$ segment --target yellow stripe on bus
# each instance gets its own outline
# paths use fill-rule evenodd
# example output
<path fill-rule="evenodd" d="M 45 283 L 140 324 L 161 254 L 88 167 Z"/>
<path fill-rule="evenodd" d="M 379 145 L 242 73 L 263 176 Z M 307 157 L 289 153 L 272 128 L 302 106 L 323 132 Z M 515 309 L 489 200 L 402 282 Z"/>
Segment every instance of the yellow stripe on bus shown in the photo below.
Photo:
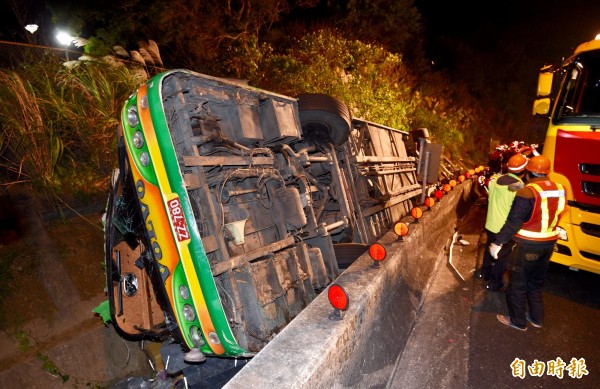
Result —
<path fill-rule="evenodd" d="M 189 277 L 189 275 L 196 275 L 195 271 L 188 247 L 189 240 L 184 244 L 177 243 L 182 263 L 190 289 L 191 295 L 195 305 L 201 325 L 201 329 L 207 342 L 215 354 L 219 355 L 224 354 L 225 350 L 221 343 L 214 343 L 207 333 L 216 331 L 208 310 L 206 302 L 199 283 L 198 277 Z M 148 104 L 145 109 L 141 106 L 141 102 L 144 97 L 147 97 L 148 89 L 147 85 L 143 85 L 138 92 L 138 110 L 141 124 L 144 129 L 150 157 L 154 167 L 158 182 L 163 194 L 163 206 L 167 208 L 166 197 L 171 195 L 172 190 L 170 186 L 160 150 L 158 144 L 156 135 Z M 171 225 L 171 230 L 173 238 L 175 239 L 176 234 Z"/>

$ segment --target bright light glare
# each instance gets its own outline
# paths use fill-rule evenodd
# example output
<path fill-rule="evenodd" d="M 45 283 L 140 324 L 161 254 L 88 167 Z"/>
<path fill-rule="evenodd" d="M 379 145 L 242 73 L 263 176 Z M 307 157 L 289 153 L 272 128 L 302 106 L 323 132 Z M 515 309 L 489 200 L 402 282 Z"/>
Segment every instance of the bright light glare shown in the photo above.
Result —
<path fill-rule="evenodd" d="M 73 41 L 74 37 L 69 34 L 68 33 L 63 31 L 59 31 L 56 36 L 56 38 L 60 44 L 67 46 L 69 46 Z"/>
<path fill-rule="evenodd" d="M 29 24 L 25 26 L 25 29 L 31 33 L 32 34 L 36 32 L 38 28 L 38 25 L 34 24 Z"/>
<path fill-rule="evenodd" d="M 561 240 L 566 241 L 568 241 L 568 236 L 567 232 L 564 228 L 560 227 L 557 227 L 556 230 L 558 234 L 558 238 Z"/>
<path fill-rule="evenodd" d="M 598 40 L 600 40 L 600 34 L 596 35 L 595 39 Z"/>

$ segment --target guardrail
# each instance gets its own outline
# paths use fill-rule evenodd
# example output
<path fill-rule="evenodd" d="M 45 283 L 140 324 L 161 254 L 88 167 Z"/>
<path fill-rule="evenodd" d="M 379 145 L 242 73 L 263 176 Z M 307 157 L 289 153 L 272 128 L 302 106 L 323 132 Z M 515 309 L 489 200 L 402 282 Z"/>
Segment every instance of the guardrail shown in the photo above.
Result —
<path fill-rule="evenodd" d="M 296 388 L 369 387 L 384 387 L 390 376 L 411 332 L 416 315 L 424 300 L 436 267 L 447 261 L 446 247 L 448 248 L 458 221 L 473 203 L 472 196 L 474 181 L 468 179 L 455 187 L 416 222 L 408 215 L 409 233 L 401 240 L 391 230 L 378 241 L 387 249 L 388 256 L 379 267 L 373 267 L 373 261 L 367 253 L 362 256 L 334 281 L 343 287 L 349 296 L 349 307 L 340 321 L 331 318 L 333 310 L 327 299 L 327 293 L 322 293 L 304 310 L 232 379 L 223 387 L 227 389 L 248 388 Z"/>

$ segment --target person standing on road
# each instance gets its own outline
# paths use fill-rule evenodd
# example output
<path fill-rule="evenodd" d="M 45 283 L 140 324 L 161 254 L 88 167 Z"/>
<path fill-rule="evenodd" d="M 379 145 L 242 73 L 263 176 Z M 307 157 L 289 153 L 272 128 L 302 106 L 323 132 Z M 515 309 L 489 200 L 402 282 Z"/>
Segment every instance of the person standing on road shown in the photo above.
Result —
<path fill-rule="evenodd" d="M 506 267 L 511 271 L 507 297 L 509 316 L 497 314 L 497 320 L 506 325 L 522 331 L 526 331 L 528 322 L 535 327 L 541 328 L 543 321 L 543 307 L 542 290 L 549 262 L 558 234 L 556 228 L 560 215 L 564 212 L 566 203 L 565 190 L 562 185 L 551 181 L 547 176 L 550 171 L 550 162 L 543 154 L 531 158 L 526 165 L 527 175 L 526 179 L 527 185 L 517 192 L 506 222 L 490 246 L 490 254 L 496 259 L 503 246 L 512 241 L 512 251 Z"/>
<path fill-rule="evenodd" d="M 503 282 L 503 277 L 505 270 L 506 259 L 511 250 L 509 245 L 504 245 L 498 254 L 497 259 L 492 258 L 489 249 L 490 245 L 495 241 L 497 233 L 499 232 L 506 221 L 514 199 L 518 190 L 524 187 L 522 178 L 525 174 L 525 169 L 528 159 L 521 154 L 515 154 L 507 162 L 508 173 L 503 175 L 498 174 L 492 177 L 489 184 L 488 205 L 485 227 L 487 235 L 487 239 L 484 252 L 481 275 L 485 281 L 489 281 L 486 286 L 488 291 L 506 291 Z"/>

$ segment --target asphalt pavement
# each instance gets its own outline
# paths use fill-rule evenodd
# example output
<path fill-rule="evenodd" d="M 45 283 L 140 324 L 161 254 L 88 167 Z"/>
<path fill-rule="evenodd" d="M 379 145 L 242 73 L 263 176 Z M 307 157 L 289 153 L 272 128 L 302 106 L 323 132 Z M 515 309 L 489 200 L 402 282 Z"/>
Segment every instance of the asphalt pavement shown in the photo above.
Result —
<path fill-rule="evenodd" d="M 399 358 L 387 388 L 600 388 L 600 336 L 597 325 L 600 321 L 600 296 L 597 292 L 600 275 L 581 271 L 576 273 L 563 266 L 551 263 L 546 281 L 544 296 L 545 319 L 543 328 L 535 328 L 530 325 L 524 333 L 497 322 L 496 314 L 508 314 L 504 293 L 487 291 L 484 280 L 477 276 L 482 258 L 485 240 L 484 228 L 486 209 L 485 200 L 479 200 L 460 223 L 454 245 L 445 248 L 449 260 L 439 264 L 403 353 Z"/>

